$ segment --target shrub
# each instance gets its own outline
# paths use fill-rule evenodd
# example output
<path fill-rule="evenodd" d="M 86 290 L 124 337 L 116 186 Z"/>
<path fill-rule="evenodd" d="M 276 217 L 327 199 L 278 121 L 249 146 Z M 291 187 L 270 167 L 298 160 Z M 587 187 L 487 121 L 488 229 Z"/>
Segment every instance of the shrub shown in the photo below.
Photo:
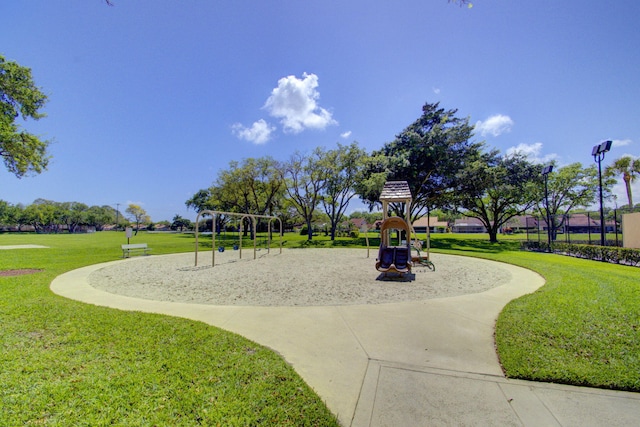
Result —
<path fill-rule="evenodd" d="M 551 248 L 553 253 L 592 260 L 635 266 L 640 266 L 640 250 L 634 249 L 615 247 L 617 246 L 601 246 L 582 244 L 558 243 L 552 243 Z M 528 242 L 521 242 L 521 248 L 525 250 L 549 252 L 549 245 L 545 242 L 532 241 Z"/>

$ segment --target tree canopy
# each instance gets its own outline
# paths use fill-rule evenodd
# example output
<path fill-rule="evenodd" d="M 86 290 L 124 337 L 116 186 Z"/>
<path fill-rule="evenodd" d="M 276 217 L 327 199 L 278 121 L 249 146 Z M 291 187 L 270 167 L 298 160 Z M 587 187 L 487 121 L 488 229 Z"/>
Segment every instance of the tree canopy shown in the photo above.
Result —
<path fill-rule="evenodd" d="M 322 203 L 325 212 L 329 218 L 330 222 L 330 226 L 331 240 L 334 240 L 338 224 L 342 219 L 345 212 L 350 202 L 356 194 L 355 189 L 362 170 L 363 160 L 367 157 L 367 153 L 355 142 L 348 146 L 339 145 L 336 149 L 328 151 L 324 157 L 324 161 L 329 171 L 326 181 L 326 184 L 322 199 Z"/>
<path fill-rule="evenodd" d="M 467 162 L 479 155 L 484 143 L 470 141 L 473 135 L 473 126 L 469 125 L 467 118 L 463 119 L 456 117 L 457 110 L 447 110 L 436 104 L 426 103 L 422 108 L 422 115 L 413 123 L 396 136 L 395 140 L 384 145 L 381 150 L 373 152 L 369 160 L 359 190 L 361 196 L 371 207 L 377 204 L 384 182 L 398 180 L 408 182 L 413 198 L 411 213 L 412 220 L 420 217 L 437 207 L 442 208 L 453 205 L 456 194 L 454 189 L 458 187 L 459 173 Z"/>
<path fill-rule="evenodd" d="M 640 175 L 640 159 L 634 159 L 630 156 L 624 156 L 615 160 L 614 163 L 606 167 L 605 172 L 605 176 L 609 177 L 613 177 L 617 175 L 622 175 L 623 181 L 625 185 L 628 201 L 628 205 L 631 210 L 634 206 L 633 201 L 631 184 L 636 180 L 638 175 Z"/>
<path fill-rule="evenodd" d="M 25 207 L 21 205 L 12 205 L 0 199 L 0 226 L 17 226 L 19 231 L 23 225 L 30 225 L 38 232 L 57 233 L 65 230 L 71 233 L 79 232 L 81 226 L 94 227 L 97 232 L 103 230 L 105 225 L 114 223 L 117 216 L 116 210 L 109 206 L 88 206 L 84 203 L 74 202 L 59 202 L 43 199 L 36 199 L 32 204 Z"/>
<path fill-rule="evenodd" d="M 289 160 L 282 165 L 281 171 L 281 175 L 285 182 L 285 188 L 289 199 L 297 211 L 307 224 L 308 240 L 312 240 L 313 236 L 312 223 L 315 211 L 322 197 L 330 171 L 324 160 L 325 150 L 317 147 L 310 155 L 304 155 L 299 152 L 294 153 Z"/>
<path fill-rule="evenodd" d="M 31 173 L 40 173 L 47 168 L 50 157 L 47 152 L 49 141 L 44 140 L 22 129 L 16 122 L 17 118 L 37 120 L 45 116 L 41 111 L 47 101 L 47 97 L 35 84 L 32 79 L 31 70 L 12 61 L 7 61 L 4 56 L 0 55 L 0 154 L 8 170 L 19 178 Z"/>
<path fill-rule="evenodd" d="M 496 150 L 481 155 L 475 160 L 467 163 L 459 176 L 460 180 L 457 189 L 460 199 L 460 206 L 466 210 L 465 214 L 479 219 L 486 228 L 491 242 L 497 242 L 497 235 L 501 227 L 514 217 L 523 214 L 537 203 L 541 181 L 541 167 L 528 161 L 524 155 L 517 154 L 506 156 L 500 156 Z"/>
<path fill-rule="evenodd" d="M 132 217 L 132 221 L 136 223 L 136 228 L 135 232 L 137 236 L 141 223 L 147 223 L 151 221 L 151 218 L 148 216 L 146 211 L 139 205 L 133 204 L 129 204 L 125 211 L 128 214 Z"/>
<path fill-rule="evenodd" d="M 598 188 L 597 170 L 595 165 L 585 168 L 579 163 L 573 163 L 548 174 L 547 179 L 548 197 L 548 207 L 545 202 L 543 190 L 540 190 L 538 208 L 543 214 L 544 218 L 550 218 L 551 237 L 555 240 L 557 232 L 564 224 L 566 216 L 561 214 L 567 214 L 573 209 L 577 207 L 586 207 L 592 204 L 595 200 Z"/>

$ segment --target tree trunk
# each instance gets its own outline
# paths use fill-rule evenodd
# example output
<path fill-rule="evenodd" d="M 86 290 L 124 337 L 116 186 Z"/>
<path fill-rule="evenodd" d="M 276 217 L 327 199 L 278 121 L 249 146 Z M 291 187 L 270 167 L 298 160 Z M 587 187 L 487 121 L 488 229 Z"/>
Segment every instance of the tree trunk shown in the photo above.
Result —
<path fill-rule="evenodd" d="M 313 236 L 313 231 L 311 221 L 311 219 L 307 219 L 308 237 L 308 241 L 311 241 Z"/>
<path fill-rule="evenodd" d="M 498 230 L 496 227 L 492 227 L 487 230 L 489 235 L 490 242 L 493 243 L 498 243 L 497 234 L 498 234 Z"/>
<path fill-rule="evenodd" d="M 627 174 L 625 174 L 623 178 L 625 182 L 627 195 L 628 197 L 629 209 L 633 209 L 632 193 L 631 184 L 631 176 Z"/>

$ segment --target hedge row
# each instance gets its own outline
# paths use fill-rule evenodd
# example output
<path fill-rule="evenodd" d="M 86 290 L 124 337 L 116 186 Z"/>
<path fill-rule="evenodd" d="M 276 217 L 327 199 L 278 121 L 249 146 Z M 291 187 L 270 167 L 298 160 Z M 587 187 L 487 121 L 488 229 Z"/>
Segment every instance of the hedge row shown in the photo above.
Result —
<path fill-rule="evenodd" d="M 594 260 L 606 262 L 636 266 L 640 266 L 640 250 L 636 249 L 622 248 L 614 246 L 602 246 L 581 244 L 559 243 L 552 243 L 551 248 L 553 253 Z M 549 252 L 549 246 L 546 242 L 530 241 L 525 241 L 521 243 L 522 249 L 527 250 Z"/>

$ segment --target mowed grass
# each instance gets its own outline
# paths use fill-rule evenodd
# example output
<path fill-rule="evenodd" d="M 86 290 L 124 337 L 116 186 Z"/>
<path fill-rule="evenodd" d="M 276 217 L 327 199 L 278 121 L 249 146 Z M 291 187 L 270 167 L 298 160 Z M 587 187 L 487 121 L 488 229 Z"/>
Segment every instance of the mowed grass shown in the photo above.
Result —
<path fill-rule="evenodd" d="M 534 269 L 545 277 L 548 283 L 535 293 L 520 298 L 509 303 L 502 312 L 497 323 L 496 339 L 499 356 L 506 374 L 511 377 L 633 391 L 640 391 L 640 268 L 630 267 L 548 254 L 516 253 L 511 254 L 503 260 Z"/>
<path fill-rule="evenodd" d="M 123 233 L 99 233 L 92 235 L 0 235 L 0 245 L 21 244 L 42 244 L 51 248 L 0 251 L 0 270 L 23 268 L 43 269 L 37 274 L 15 277 L 0 277 L 0 334 L 2 346 L 0 353 L 0 425 L 33 424 L 64 425 L 338 425 L 319 398 L 278 355 L 252 342 L 202 323 L 164 316 L 120 311 L 74 302 L 52 294 L 47 287 L 55 275 L 82 266 L 120 258 L 120 243 L 127 243 Z M 520 252 L 518 240 L 506 235 L 498 244 L 489 243 L 486 235 L 445 235 L 432 235 L 432 248 L 437 252 L 480 257 L 519 265 L 541 273 L 548 282 L 539 291 L 510 302 L 498 317 L 496 339 L 500 361 L 509 377 L 636 391 L 640 391 L 640 269 L 541 253 Z M 131 239 L 131 243 L 147 242 L 155 254 L 194 251 L 193 235 L 142 234 Z M 340 238 L 335 243 L 320 234 L 311 245 L 303 237 L 287 233 L 284 247 L 364 247 L 365 239 Z M 369 237 L 372 250 L 379 242 L 373 232 Z M 211 248 L 211 240 L 203 237 L 202 246 Z"/>
<path fill-rule="evenodd" d="M 243 426 L 252 425 L 337 426 L 337 421 L 321 400 L 279 355 L 239 336 L 199 322 L 159 315 L 122 311 L 83 304 L 54 295 L 49 289 L 50 281 L 59 274 L 85 265 L 118 259 L 121 255 L 120 244 L 127 243 L 123 233 L 98 233 L 85 235 L 0 235 L 0 245 L 27 244 L 46 245 L 48 249 L 0 250 L 0 270 L 17 269 L 38 269 L 43 271 L 31 275 L 0 278 L 0 425 L 65 425 L 182 426 L 205 425 Z M 142 234 L 131 239 L 131 243 L 147 242 L 156 254 L 194 250 L 193 236 L 152 234 Z"/>
<path fill-rule="evenodd" d="M 496 327 L 496 342 L 498 354 L 507 377 L 640 392 L 640 268 L 624 266 L 544 253 L 524 252 L 517 250 L 518 242 L 507 240 L 492 244 L 485 240 L 441 235 L 431 240 L 437 252 L 469 255 L 514 264 L 536 271 L 545 278 L 546 284 L 537 291 L 510 302 L 499 315 Z"/>

